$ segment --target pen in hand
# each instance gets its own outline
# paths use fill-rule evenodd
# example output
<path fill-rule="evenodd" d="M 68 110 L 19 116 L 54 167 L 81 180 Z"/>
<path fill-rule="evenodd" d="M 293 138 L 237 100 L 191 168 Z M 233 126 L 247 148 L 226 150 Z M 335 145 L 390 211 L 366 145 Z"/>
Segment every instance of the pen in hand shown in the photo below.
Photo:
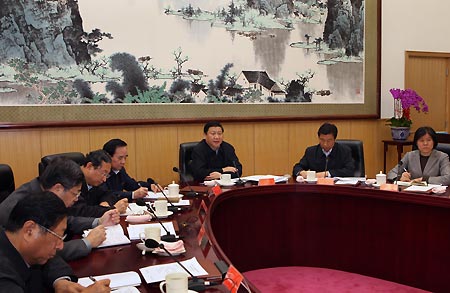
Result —
<path fill-rule="evenodd" d="M 92 276 L 89 276 L 89 278 L 93 283 L 94 281 L 94 283 L 98 281 Z"/>

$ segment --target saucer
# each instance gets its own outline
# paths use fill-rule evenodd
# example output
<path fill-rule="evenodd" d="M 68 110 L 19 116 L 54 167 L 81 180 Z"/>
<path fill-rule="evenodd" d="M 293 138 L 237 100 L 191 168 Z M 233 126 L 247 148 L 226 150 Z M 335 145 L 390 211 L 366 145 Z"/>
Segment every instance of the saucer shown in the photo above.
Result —
<path fill-rule="evenodd" d="M 136 246 L 139 250 L 147 252 L 151 252 L 155 249 L 154 248 L 150 248 L 146 247 L 144 243 L 140 242 L 136 244 Z"/>
<path fill-rule="evenodd" d="M 305 179 L 304 181 L 308 183 L 313 183 L 317 182 L 317 177 L 316 179 L 310 180 Z"/>
<path fill-rule="evenodd" d="M 227 187 L 227 186 L 231 186 L 235 185 L 235 182 L 231 181 L 229 182 L 225 182 L 222 180 L 216 180 L 216 181 L 219 185 Z"/>
<path fill-rule="evenodd" d="M 371 185 L 374 187 L 379 188 L 380 188 L 380 184 L 375 183 Z"/>
<path fill-rule="evenodd" d="M 167 211 L 167 214 L 165 215 L 160 215 L 156 214 L 157 217 L 160 218 L 166 218 L 174 214 L 173 213 L 172 211 Z"/>

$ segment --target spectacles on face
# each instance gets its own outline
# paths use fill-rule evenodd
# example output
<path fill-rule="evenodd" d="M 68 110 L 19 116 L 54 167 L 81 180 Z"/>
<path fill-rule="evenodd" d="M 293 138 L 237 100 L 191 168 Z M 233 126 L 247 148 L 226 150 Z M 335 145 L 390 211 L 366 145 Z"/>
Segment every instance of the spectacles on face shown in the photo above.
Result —
<path fill-rule="evenodd" d="M 74 192 L 69 189 L 65 189 L 66 192 L 68 192 L 74 196 L 75 198 L 79 198 L 80 194 L 81 196 L 81 191 L 77 192 L 79 193 Z"/>
<path fill-rule="evenodd" d="M 47 232 L 58 238 L 59 240 L 64 241 L 67 236 L 67 234 L 65 234 L 62 236 L 59 235 L 53 231 L 37 223 L 36 224 Z"/>
<path fill-rule="evenodd" d="M 101 175 L 101 176 L 106 178 L 107 180 L 110 176 L 110 173 L 109 172 L 105 172 L 103 171 L 99 168 L 95 168 L 95 170 L 97 170 Z"/>

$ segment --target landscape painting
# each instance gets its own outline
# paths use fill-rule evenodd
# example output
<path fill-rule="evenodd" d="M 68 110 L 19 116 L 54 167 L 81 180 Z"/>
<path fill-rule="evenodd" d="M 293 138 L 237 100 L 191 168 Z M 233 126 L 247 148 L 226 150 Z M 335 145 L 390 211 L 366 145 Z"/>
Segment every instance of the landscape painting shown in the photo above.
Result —
<path fill-rule="evenodd" d="M 63 1 L 1 0 L 0 23 L 2 27 L 0 46 L 0 106 L 73 105 L 152 105 L 169 104 L 178 107 L 185 105 L 228 105 L 222 109 L 233 109 L 234 105 L 279 105 L 289 106 L 315 105 L 312 109 L 325 109 L 341 105 L 363 107 L 369 102 L 366 91 L 367 52 L 373 55 L 376 49 L 367 48 L 366 1 L 362 0 L 123 0 L 67 0 Z"/>

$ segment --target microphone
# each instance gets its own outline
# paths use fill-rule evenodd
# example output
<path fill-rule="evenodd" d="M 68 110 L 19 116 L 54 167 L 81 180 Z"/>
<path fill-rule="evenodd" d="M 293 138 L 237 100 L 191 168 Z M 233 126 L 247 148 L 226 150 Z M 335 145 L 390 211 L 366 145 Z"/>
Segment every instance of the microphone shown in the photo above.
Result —
<path fill-rule="evenodd" d="M 238 170 L 237 165 L 235 161 L 236 160 L 231 161 L 233 162 L 233 165 L 237 171 L 236 171 L 238 176 L 238 180 L 235 183 L 236 186 L 242 186 L 246 183 L 240 178 L 239 168 Z"/>
<path fill-rule="evenodd" d="M 324 178 L 328 177 L 327 176 L 327 167 L 329 159 L 329 158 L 330 157 L 326 156 L 326 161 L 324 173 L 325 173 Z"/>
<path fill-rule="evenodd" d="M 183 210 L 183 209 L 174 205 L 169 199 L 164 192 L 160 187 L 158 183 L 153 181 L 158 190 L 160 191 L 167 201 L 170 206 L 168 206 L 168 210 L 174 212 L 179 212 Z"/>
<path fill-rule="evenodd" d="M 147 209 L 158 222 L 166 232 L 166 235 L 161 236 L 161 240 L 163 241 L 170 242 L 175 242 L 178 240 L 176 235 L 172 235 L 163 224 L 159 218 L 147 202 L 146 202 L 141 198 L 140 198 L 135 201 L 138 206 L 143 206 L 147 207 Z"/>
<path fill-rule="evenodd" d="M 179 173 L 180 175 L 181 181 L 187 185 L 190 190 L 190 191 L 186 193 L 186 196 L 194 197 L 198 195 L 200 194 L 196 192 L 195 192 L 192 187 L 189 183 L 187 179 L 186 181 L 185 174 L 178 169 L 180 168 L 174 167 L 173 167 L 173 171 Z"/>
<path fill-rule="evenodd" d="M 198 292 L 201 291 L 206 290 L 206 287 L 209 286 L 219 285 L 220 284 L 216 282 L 212 282 L 201 280 L 199 279 L 195 276 L 180 262 L 175 258 L 173 254 L 166 249 L 163 243 L 158 243 L 156 240 L 152 239 L 148 239 L 144 241 L 147 248 L 160 248 L 164 250 L 178 265 L 192 277 L 192 279 L 188 281 L 188 289 L 191 290 Z"/>

